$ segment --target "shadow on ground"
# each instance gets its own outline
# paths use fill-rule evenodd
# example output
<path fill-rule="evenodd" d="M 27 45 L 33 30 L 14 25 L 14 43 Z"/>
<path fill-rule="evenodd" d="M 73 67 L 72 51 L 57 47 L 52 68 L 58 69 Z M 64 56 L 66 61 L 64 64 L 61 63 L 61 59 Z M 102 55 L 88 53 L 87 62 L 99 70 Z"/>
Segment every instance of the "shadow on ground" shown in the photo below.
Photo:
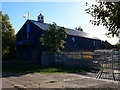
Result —
<path fill-rule="evenodd" d="M 93 73 L 97 74 L 95 73 L 99 72 L 95 69 L 93 71 L 93 68 L 86 67 L 72 66 L 58 65 L 44 66 L 40 64 L 42 63 L 36 62 L 28 62 L 30 63 L 26 62 L 2 62 L 2 70 L 3 74 L 2 72 L 2 77 L 4 77 L 17 76 L 15 77 L 31 73 L 73 73 L 82 75 L 86 75 L 89 76 L 88 73 L 88 72 Z"/>

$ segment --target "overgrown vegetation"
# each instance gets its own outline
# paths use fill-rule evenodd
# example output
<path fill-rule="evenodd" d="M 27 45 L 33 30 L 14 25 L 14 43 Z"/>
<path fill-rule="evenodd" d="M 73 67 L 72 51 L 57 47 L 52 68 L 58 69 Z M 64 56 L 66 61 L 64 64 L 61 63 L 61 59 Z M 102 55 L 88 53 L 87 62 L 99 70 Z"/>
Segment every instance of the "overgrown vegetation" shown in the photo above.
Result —
<path fill-rule="evenodd" d="M 14 30 L 11 23 L 10 22 L 9 16 L 6 14 L 4 14 L 3 16 L 2 11 L 0 11 L 0 22 L 2 26 L 0 26 L 0 30 L 2 31 L 2 57 L 5 58 L 9 58 L 13 56 L 14 58 L 15 56 L 15 43 L 14 45 L 15 37 Z"/>

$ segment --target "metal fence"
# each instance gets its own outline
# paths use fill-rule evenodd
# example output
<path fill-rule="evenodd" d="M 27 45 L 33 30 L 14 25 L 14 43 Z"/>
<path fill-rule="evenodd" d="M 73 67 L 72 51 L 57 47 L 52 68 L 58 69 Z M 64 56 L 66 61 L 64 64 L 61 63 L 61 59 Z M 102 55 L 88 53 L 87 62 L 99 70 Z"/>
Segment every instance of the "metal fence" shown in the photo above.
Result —
<path fill-rule="evenodd" d="M 72 65 L 77 65 L 83 67 L 90 67 L 97 68 L 99 69 L 99 73 L 97 74 L 96 78 L 103 78 L 115 80 L 120 80 L 119 76 L 120 72 L 120 50 L 96 50 L 93 52 L 65 52 L 60 54 L 56 54 L 55 57 L 55 59 L 54 63 L 57 64 Z"/>
<path fill-rule="evenodd" d="M 120 50 L 96 50 L 93 52 L 82 51 L 78 52 L 64 52 L 60 54 L 54 54 L 56 55 L 49 53 L 45 53 L 45 51 L 42 55 L 42 64 L 45 65 L 49 65 L 54 63 L 55 64 L 59 64 L 59 65 L 61 64 L 66 65 L 73 66 L 73 65 L 81 67 L 90 67 L 99 69 L 99 73 L 96 76 L 96 78 L 102 78 L 116 80 L 120 80 L 120 54 Z"/>
<path fill-rule="evenodd" d="M 55 56 L 55 63 L 57 64 L 72 65 L 78 65 L 82 67 L 98 67 L 101 65 L 98 63 L 98 59 L 94 59 L 100 56 L 94 54 L 94 52 L 63 52 L 65 53 L 57 54 Z"/>
<path fill-rule="evenodd" d="M 99 60 L 100 68 L 99 66 L 100 70 L 98 74 L 97 74 L 96 78 L 101 78 L 115 80 L 120 80 L 120 76 L 119 78 L 120 72 L 120 50 L 114 50 L 116 49 L 112 50 L 96 50 L 95 53 L 96 55 L 100 55 L 100 57 L 99 58 L 95 58 Z"/>

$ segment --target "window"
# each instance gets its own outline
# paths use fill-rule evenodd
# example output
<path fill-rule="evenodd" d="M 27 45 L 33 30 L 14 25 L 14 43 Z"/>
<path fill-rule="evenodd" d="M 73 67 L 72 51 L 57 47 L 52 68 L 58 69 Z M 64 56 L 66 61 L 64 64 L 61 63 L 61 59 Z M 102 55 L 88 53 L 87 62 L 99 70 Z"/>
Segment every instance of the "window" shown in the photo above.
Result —
<path fill-rule="evenodd" d="M 40 18 L 43 19 L 43 17 Z"/>

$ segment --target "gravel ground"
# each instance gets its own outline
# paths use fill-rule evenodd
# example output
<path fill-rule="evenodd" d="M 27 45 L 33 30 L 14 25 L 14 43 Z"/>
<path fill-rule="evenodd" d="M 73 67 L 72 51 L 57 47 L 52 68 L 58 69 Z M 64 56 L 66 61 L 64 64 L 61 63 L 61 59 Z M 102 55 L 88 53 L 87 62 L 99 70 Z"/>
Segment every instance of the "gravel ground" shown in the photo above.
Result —
<path fill-rule="evenodd" d="M 6 75 L 6 77 L 1 78 L 12 85 L 21 87 L 26 88 L 112 88 L 119 89 L 120 87 L 119 81 L 115 81 L 102 79 L 96 79 L 92 77 L 88 76 L 93 74 L 91 73 L 87 74 L 89 75 L 73 74 L 42 74 L 36 73 L 32 74 L 12 74 Z"/>

